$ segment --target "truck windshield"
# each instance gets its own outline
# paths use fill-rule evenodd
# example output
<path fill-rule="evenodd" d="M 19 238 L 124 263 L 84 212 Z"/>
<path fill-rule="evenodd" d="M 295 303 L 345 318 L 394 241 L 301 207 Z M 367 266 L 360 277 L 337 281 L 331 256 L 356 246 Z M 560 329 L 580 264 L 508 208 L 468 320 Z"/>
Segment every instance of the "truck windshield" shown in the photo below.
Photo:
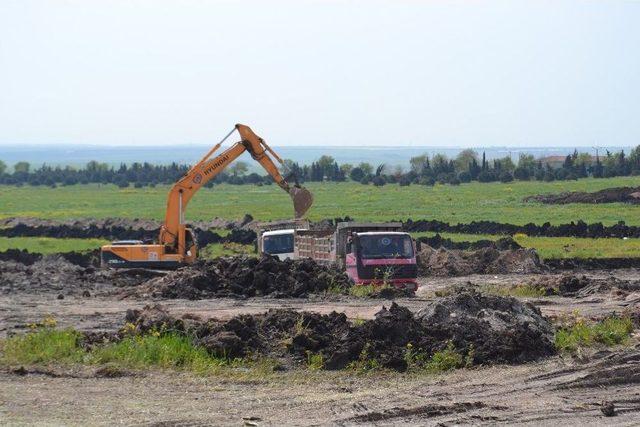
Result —
<path fill-rule="evenodd" d="M 377 259 L 400 258 L 413 258 L 413 247 L 411 238 L 407 235 L 383 235 L 364 235 L 359 237 L 360 245 L 360 254 L 363 259 Z"/>
<path fill-rule="evenodd" d="M 294 243 L 293 234 L 281 234 L 277 235 L 265 236 L 263 238 L 263 252 L 267 254 L 271 254 L 294 253 Z"/>

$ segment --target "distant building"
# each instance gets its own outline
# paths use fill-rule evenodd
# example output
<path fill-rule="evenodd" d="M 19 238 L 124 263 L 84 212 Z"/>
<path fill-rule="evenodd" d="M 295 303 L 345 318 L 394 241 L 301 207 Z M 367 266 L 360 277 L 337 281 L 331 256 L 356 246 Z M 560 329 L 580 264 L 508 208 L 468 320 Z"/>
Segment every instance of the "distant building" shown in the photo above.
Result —
<path fill-rule="evenodd" d="M 548 157 L 543 157 L 538 160 L 543 164 L 543 166 L 549 165 L 552 169 L 558 169 L 563 166 L 567 156 L 546 156 Z M 595 157 L 590 155 L 587 159 L 586 165 L 588 166 L 595 162 Z"/>

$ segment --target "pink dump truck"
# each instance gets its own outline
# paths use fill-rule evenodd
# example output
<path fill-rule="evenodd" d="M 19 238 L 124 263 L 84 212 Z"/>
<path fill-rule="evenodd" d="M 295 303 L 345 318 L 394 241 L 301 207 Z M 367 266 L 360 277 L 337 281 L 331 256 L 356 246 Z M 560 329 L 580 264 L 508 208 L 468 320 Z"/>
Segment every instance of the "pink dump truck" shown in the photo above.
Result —
<path fill-rule="evenodd" d="M 333 264 L 344 270 L 356 285 L 378 284 L 387 283 L 397 287 L 415 291 L 417 287 L 416 245 L 409 234 L 401 231 L 402 223 L 370 223 L 342 222 L 334 229 L 317 230 L 303 229 L 293 229 L 293 258 L 311 258 L 320 263 Z"/>

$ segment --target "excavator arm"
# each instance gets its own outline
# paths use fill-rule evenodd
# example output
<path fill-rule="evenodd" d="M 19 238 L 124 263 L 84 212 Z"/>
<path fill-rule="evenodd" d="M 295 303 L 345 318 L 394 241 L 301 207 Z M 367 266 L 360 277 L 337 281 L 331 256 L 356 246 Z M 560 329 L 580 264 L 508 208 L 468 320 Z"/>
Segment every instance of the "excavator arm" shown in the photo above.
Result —
<path fill-rule="evenodd" d="M 281 175 L 273 161 L 268 154 L 269 152 L 278 162 L 282 163 L 282 159 L 258 136 L 247 126 L 240 124 L 236 124 L 234 129 L 219 143 L 215 146 L 177 182 L 173 186 L 168 197 L 165 221 L 161 229 L 159 243 L 167 246 L 174 247 L 178 253 L 183 252 L 186 246 L 185 239 L 184 213 L 191 198 L 202 186 L 215 177 L 247 150 L 254 160 L 258 161 L 280 187 L 291 195 L 294 205 L 295 217 L 300 218 L 307 212 L 313 201 L 311 193 L 304 188 L 296 186 L 290 186 Z M 212 159 L 211 157 L 221 146 L 224 141 L 237 129 L 242 141 L 237 142 Z"/>

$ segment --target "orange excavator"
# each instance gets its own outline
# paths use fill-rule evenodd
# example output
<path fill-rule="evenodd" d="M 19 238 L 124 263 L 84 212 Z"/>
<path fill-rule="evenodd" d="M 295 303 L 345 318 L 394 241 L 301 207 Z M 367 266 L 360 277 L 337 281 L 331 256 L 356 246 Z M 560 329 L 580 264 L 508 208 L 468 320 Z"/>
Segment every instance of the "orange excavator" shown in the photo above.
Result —
<path fill-rule="evenodd" d="M 313 197 L 307 189 L 296 184 L 291 186 L 280 174 L 269 153 L 282 165 L 282 160 L 268 145 L 247 126 L 237 123 L 234 128 L 179 180 L 173 186 L 169 193 L 165 220 L 160 230 L 158 243 L 149 244 L 134 240 L 118 241 L 101 247 L 101 263 L 103 267 L 120 268 L 173 268 L 192 263 L 197 259 L 197 241 L 192 230 L 185 225 L 184 213 L 191 198 L 201 187 L 216 176 L 244 152 L 248 151 L 254 160 L 258 161 L 280 187 L 290 195 L 292 199 L 296 218 L 301 218 L 308 210 L 313 202 Z M 241 139 L 214 158 L 210 158 L 237 129 Z"/>

